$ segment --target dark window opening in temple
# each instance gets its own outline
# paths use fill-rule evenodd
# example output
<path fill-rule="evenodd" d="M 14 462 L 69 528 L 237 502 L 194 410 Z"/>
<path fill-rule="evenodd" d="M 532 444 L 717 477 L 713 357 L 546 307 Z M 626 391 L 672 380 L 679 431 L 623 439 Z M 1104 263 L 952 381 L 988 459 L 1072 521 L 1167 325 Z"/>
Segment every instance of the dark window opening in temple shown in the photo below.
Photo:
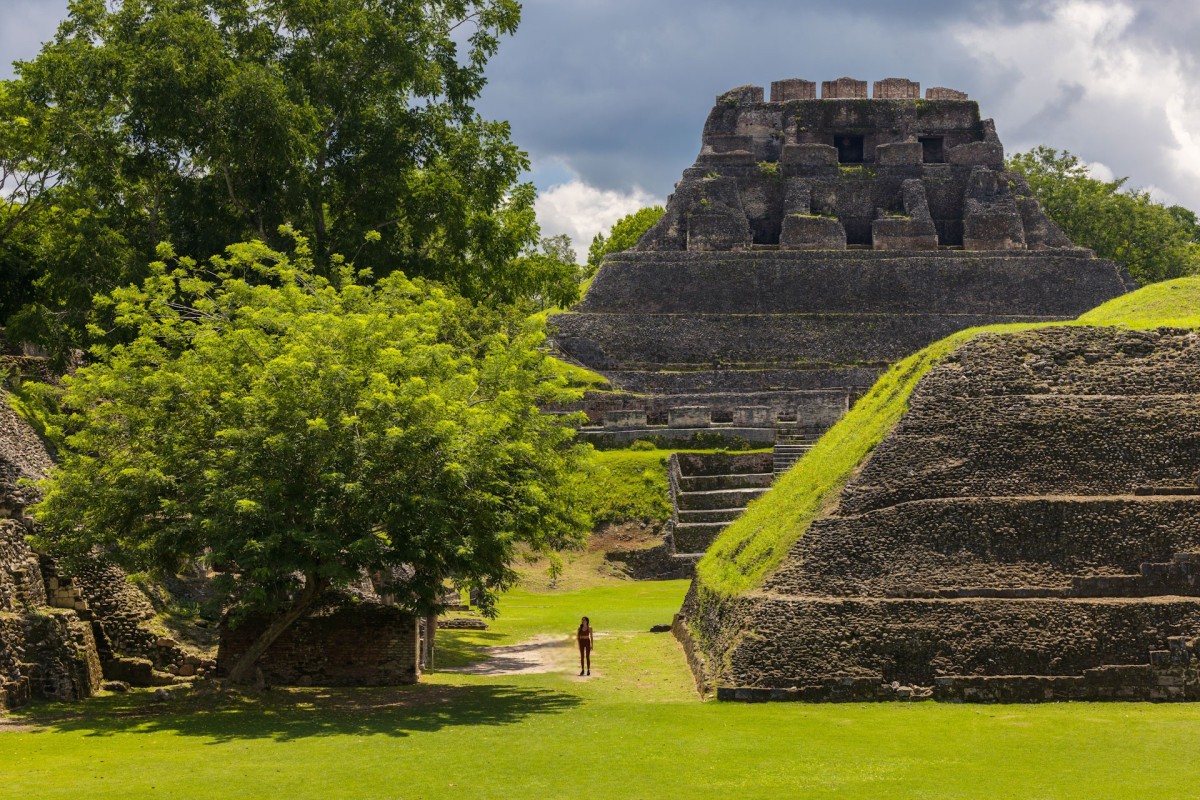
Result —
<path fill-rule="evenodd" d="M 844 164 L 864 163 L 864 135 L 838 135 L 834 137 L 836 147 L 838 151 L 838 162 Z"/>
<path fill-rule="evenodd" d="M 846 234 L 848 246 L 870 248 L 873 242 L 872 231 L 872 223 L 870 219 L 860 218 L 842 219 Z"/>
<path fill-rule="evenodd" d="M 944 141 L 943 137 L 917 137 L 922 147 L 922 160 L 926 163 L 944 163 Z"/>

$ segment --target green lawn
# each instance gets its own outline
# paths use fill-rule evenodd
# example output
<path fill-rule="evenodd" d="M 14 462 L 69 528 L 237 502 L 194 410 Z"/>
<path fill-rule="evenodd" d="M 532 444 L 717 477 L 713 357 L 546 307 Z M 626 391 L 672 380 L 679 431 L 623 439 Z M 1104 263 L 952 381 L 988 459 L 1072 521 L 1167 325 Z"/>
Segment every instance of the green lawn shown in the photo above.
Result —
<path fill-rule="evenodd" d="M 98 698 L 81 706 L 37 707 L 7 720 L 35 726 L 26 732 L 0 728 L 0 797 L 75 798 L 467 798 L 890 798 L 1195 798 L 1199 792 L 1192 763 L 1200 747 L 1200 705 L 1092 704 L 1022 706 L 728 704 L 698 701 L 677 643 L 668 635 L 647 633 L 648 626 L 669 620 L 687 587 L 684 582 L 642 583 L 605 581 L 573 593 L 512 592 L 503 602 L 501 618 L 486 632 L 442 632 L 442 663 L 461 663 L 480 645 L 518 642 L 536 634 L 571 631 L 579 615 L 589 613 L 599 633 L 592 680 L 575 678 L 567 651 L 563 673 L 490 678 L 436 672 L 417 687 L 393 690 L 275 690 L 256 700 L 203 697 L 155 707 L 144 693 Z"/>

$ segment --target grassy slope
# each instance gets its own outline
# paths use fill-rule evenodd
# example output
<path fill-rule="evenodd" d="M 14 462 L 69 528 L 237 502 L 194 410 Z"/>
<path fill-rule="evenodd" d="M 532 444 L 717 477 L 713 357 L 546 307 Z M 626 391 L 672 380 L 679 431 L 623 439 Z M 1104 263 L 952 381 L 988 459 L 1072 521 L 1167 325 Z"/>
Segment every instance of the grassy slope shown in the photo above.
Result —
<path fill-rule="evenodd" d="M 592 680 L 576 679 L 568 646 L 559 673 L 491 678 L 436 672 L 422 685 L 395 690 L 275 690 L 255 701 L 207 697 L 155 706 L 145 693 L 97 698 L 85 706 L 41 707 L 14 717 L 34 730 L 0 732 L 0 795 L 13 797 L 109 799 L 275 797 L 306 798 L 642 798 L 678 795 L 690 798 L 994 798 L 1085 798 L 1099 800 L 1146 796 L 1170 800 L 1194 797 L 1195 787 L 1185 766 L 1200 748 L 1200 708 L 1194 705 L 1104 704 L 985 706 L 932 704 L 760 705 L 698 702 L 678 647 L 670 636 L 645 633 L 651 624 L 667 621 L 680 604 L 686 583 L 604 583 L 576 593 L 513 592 L 502 601 L 501 617 L 489 632 L 443 631 L 442 638 L 502 645 L 551 631 L 569 635 L 580 613 L 591 615 L 599 632 Z"/>
<path fill-rule="evenodd" d="M 706 590 L 732 597 L 759 586 L 765 577 L 779 565 L 792 545 L 821 513 L 831 508 L 856 467 L 890 431 L 905 412 L 909 396 L 922 376 L 958 346 L 983 332 L 1003 333 L 1039 327 L 1047 324 L 1009 324 L 968 329 L 941 340 L 894 366 L 868 392 L 771 491 L 752 503 L 744 514 L 720 535 L 698 565 L 697 575 Z M 1121 325 L 1133 328 L 1173 327 L 1200 328 L 1200 276 L 1155 284 L 1113 300 L 1066 324 L 1101 326 Z"/>
<path fill-rule="evenodd" d="M 609 390 L 613 387 L 604 376 L 585 368 L 557 358 L 549 357 L 548 361 L 556 374 L 565 379 L 569 388 L 588 390 Z"/>
<path fill-rule="evenodd" d="M 607 450 L 593 452 L 585 472 L 580 479 L 589 511 L 596 525 L 631 520 L 654 522 L 665 522 L 670 517 L 671 509 L 668 496 L 668 482 L 666 464 L 671 452 L 666 450 Z"/>

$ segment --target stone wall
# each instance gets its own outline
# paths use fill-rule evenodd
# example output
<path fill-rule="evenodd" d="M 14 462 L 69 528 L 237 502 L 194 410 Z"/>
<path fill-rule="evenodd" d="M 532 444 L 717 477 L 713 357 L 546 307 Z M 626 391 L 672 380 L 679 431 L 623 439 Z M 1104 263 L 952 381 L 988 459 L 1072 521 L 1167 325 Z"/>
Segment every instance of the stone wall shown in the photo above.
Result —
<path fill-rule="evenodd" d="M 728 685 L 773 688 L 816 685 L 833 676 L 873 677 L 882 682 L 932 687 L 937 677 L 981 675 L 1080 675 L 1085 670 L 1103 666 L 1149 664 L 1150 652 L 1167 649 L 1168 638 L 1200 633 L 1200 598 L 1089 600 L 979 598 L 970 600 L 848 598 L 811 598 L 768 596 L 755 599 L 751 616 L 755 637 L 728 652 Z"/>
<path fill-rule="evenodd" d="M 959 314 L 1072 318 L 1127 290 L 1113 263 L 1093 258 L 1088 251 L 1067 250 L 1062 252 L 993 254 L 940 251 L 911 254 L 869 251 L 781 253 L 771 251 L 717 254 L 626 252 L 609 257 L 577 310 L 587 313 L 725 315 L 822 314 Z"/>
<path fill-rule="evenodd" d="M 28 482 L 43 478 L 53 462 L 34 430 L 9 407 L 6 396 L 0 390 L 0 695 L 0 705 L 17 705 L 35 697 L 59 700 L 78 700 L 90 696 L 100 685 L 103 671 L 124 655 L 151 658 L 150 667 L 183 660 L 178 645 L 159 646 L 159 638 L 142 624 L 154 614 L 144 596 L 126 581 L 125 573 L 100 559 L 80 559 L 69 572 L 52 558 L 35 554 L 25 540 L 34 524 L 24 511 L 37 497 L 37 489 Z"/>
<path fill-rule="evenodd" d="M 415 683 L 418 678 L 418 625 L 415 617 L 394 607 L 371 602 L 331 601 L 285 631 L 260 660 L 259 665 L 267 682 L 283 685 L 352 686 L 389 686 Z M 266 619 L 248 619 L 235 627 L 223 626 L 217 661 L 217 674 L 225 676 L 239 657 L 266 626 Z"/>
<path fill-rule="evenodd" d="M 82 700 L 98 690 L 102 681 L 102 671 L 90 624 L 78 617 L 74 612 L 42 609 L 21 614 L 0 613 L 0 709 L 21 706 L 32 697 L 63 701 Z"/>
<path fill-rule="evenodd" d="M 20 521 L 11 519 L 0 519 L 0 612 L 19 612 L 30 606 L 46 606 L 46 593 L 37 557 L 30 549 L 25 540 L 28 530 Z"/>

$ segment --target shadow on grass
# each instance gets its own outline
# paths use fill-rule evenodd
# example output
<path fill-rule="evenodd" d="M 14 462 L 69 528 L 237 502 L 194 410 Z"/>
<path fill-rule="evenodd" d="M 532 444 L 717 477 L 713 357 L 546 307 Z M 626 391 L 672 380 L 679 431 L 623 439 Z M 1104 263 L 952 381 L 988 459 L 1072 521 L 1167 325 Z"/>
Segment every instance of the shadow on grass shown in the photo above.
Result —
<path fill-rule="evenodd" d="M 487 631 L 446 629 L 437 631 L 435 663 L 438 669 L 449 668 L 460 668 L 485 660 L 489 657 L 488 648 L 500 644 L 506 638 L 503 634 Z"/>
<path fill-rule="evenodd" d="M 156 703 L 148 692 L 94 698 L 82 704 L 35 706 L 10 715 L 6 725 L 31 731 L 74 732 L 101 737 L 122 733 L 166 733 L 207 738 L 212 744 L 244 739 L 289 740 L 316 736 L 377 735 L 401 737 L 450 727 L 513 724 L 533 715 L 562 713 L 581 704 L 580 697 L 553 690 L 504 684 L 454 686 L 428 685 L 389 688 L 303 689 L 277 689 L 256 695 L 222 692 L 180 695 L 164 703 Z"/>

